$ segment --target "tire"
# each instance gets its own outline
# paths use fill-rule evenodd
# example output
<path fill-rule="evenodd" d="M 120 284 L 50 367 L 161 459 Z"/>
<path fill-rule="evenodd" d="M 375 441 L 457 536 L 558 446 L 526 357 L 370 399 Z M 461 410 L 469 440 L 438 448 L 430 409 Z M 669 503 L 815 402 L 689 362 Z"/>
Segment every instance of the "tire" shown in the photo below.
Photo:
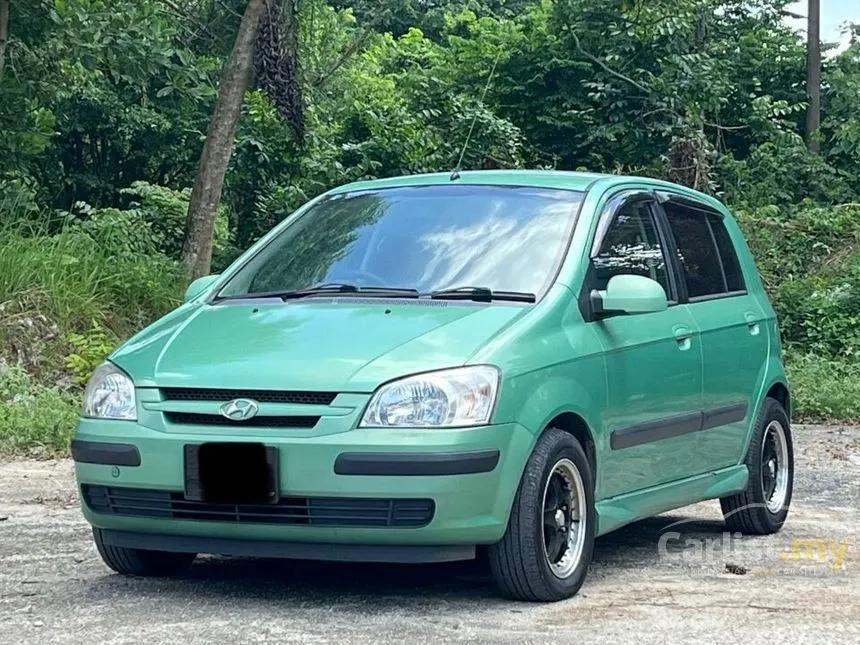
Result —
<path fill-rule="evenodd" d="M 596 522 L 593 476 L 587 456 L 578 441 L 567 432 L 550 427 L 541 436 L 527 464 L 515 497 L 507 529 L 501 541 L 488 547 L 488 556 L 492 575 L 502 594 L 510 598 L 528 601 L 556 601 L 575 595 L 584 582 L 593 551 Z M 576 543 L 581 545 L 578 549 L 565 542 L 545 542 L 544 513 L 545 500 L 565 500 L 568 512 L 563 505 L 552 515 L 553 537 L 563 540 L 572 535 L 583 535 Z M 548 549 L 557 554 L 560 543 L 564 554 L 559 562 L 551 567 Z M 578 506 L 578 531 L 574 532 L 574 524 L 570 522 L 574 506 Z M 570 496 L 575 488 L 578 492 L 577 497 L 585 503 L 574 505 Z M 573 469 L 579 474 L 581 487 L 575 486 L 576 478 Z M 553 501 L 548 512 L 558 505 Z"/>
<path fill-rule="evenodd" d="M 772 534 L 780 530 L 786 520 L 792 495 L 794 468 L 792 439 L 789 420 L 785 410 L 777 400 L 767 397 L 758 418 L 745 461 L 749 474 L 746 490 L 720 500 L 725 521 L 730 531 L 754 535 Z M 770 469 L 771 456 L 776 456 L 781 463 L 775 463 L 776 476 L 772 475 Z M 780 473 L 784 473 L 784 484 L 780 485 Z"/>
<path fill-rule="evenodd" d="M 93 528 L 94 541 L 101 558 L 109 568 L 120 574 L 147 577 L 161 577 L 175 575 L 181 573 L 187 569 L 196 557 L 196 553 L 181 553 L 154 551 L 114 546 L 104 542 L 101 530 L 97 528 Z"/>

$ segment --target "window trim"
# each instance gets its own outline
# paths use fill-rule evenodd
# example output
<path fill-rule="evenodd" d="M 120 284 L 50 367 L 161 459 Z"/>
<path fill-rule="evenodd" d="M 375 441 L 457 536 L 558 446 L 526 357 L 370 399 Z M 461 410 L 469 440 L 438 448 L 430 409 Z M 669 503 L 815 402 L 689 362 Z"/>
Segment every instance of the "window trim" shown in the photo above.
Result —
<path fill-rule="evenodd" d="M 663 204 L 671 201 L 681 206 L 700 212 L 706 223 L 719 265 L 724 288 L 722 292 L 697 296 L 690 296 L 687 287 L 685 273 L 675 253 L 671 254 L 671 261 L 676 272 L 679 285 L 683 288 L 683 296 L 679 292 L 680 303 L 691 304 L 741 296 L 749 294 L 746 277 L 737 251 L 733 248 L 737 258 L 744 289 L 729 291 L 723 258 L 708 216 L 710 214 L 716 215 L 721 221 L 725 221 L 725 215 L 713 207 L 688 196 L 667 190 L 655 191 L 656 199 L 662 222 L 669 235 L 674 248 L 680 250 Z"/>
<path fill-rule="evenodd" d="M 668 202 L 673 202 L 692 209 L 714 214 L 721 219 L 725 218 L 724 214 L 712 206 L 687 195 L 667 189 L 654 190 L 654 193 L 660 206 Z"/>
<path fill-rule="evenodd" d="M 729 293 L 729 289 L 727 277 L 722 255 L 720 252 L 720 247 L 717 241 L 710 219 L 705 214 L 704 218 L 709 234 L 711 240 L 717 257 L 724 289 L 723 293 Z"/>
<path fill-rule="evenodd" d="M 701 302 L 706 302 L 712 300 L 716 300 L 742 296 L 747 295 L 749 291 L 745 290 L 739 290 L 723 292 L 718 294 L 711 294 L 700 296 L 696 296 L 688 299 L 688 304 L 695 304 Z"/>
<path fill-rule="evenodd" d="M 650 202 L 650 208 L 662 249 L 671 293 L 667 293 L 667 302 L 669 307 L 683 303 L 682 298 L 686 297 L 686 284 L 680 277 L 677 257 L 671 251 L 675 242 L 671 229 L 664 224 L 662 208 L 656 198 Z"/>
<path fill-rule="evenodd" d="M 594 231 L 586 261 L 585 273 L 578 299 L 580 311 L 586 323 L 599 321 L 615 315 L 596 317 L 592 309 L 590 295 L 593 288 L 593 260 L 597 255 L 613 221 L 619 210 L 631 204 L 646 202 L 659 240 L 666 267 L 666 274 L 671 293 L 666 293 L 668 308 L 684 303 L 681 297 L 685 296 L 685 286 L 678 278 L 676 260 L 668 250 L 668 245 L 674 242 L 674 238 L 667 236 L 662 219 L 664 215 L 654 191 L 649 188 L 622 188 L 616 192 L 609 194 L 602 208 Z"/>
<path fill-rule="evenodd" d="M 677 299 L 676 304 L 687 304 L 689 299 L 685 277 L 678 257 L 676 252 L 668 252 L 668 261 Z M 655 193 L 655 198 L 654 209 L 658 227 L 667 249 L 678 249 L 678 245 L 664 209 L 660 200 Z"/>
<path fill-rule="evenodd" d="M 654 196 L 651 191 L 639 189 L 624 189 L 610 195 L 607 199 L 599 218 L 592 241 L 588 257 L 589 263 L 596 257 L 607 234 L 610 226 L 616 215 L 621 208 L 640 201 L 654 201 Z"/>

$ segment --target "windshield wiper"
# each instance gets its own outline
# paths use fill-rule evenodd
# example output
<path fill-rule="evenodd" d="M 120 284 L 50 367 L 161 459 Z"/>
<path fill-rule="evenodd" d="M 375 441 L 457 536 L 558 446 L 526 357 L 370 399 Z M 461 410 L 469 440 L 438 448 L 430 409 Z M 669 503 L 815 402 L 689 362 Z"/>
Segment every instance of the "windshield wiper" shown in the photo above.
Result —
<path fill-rule="evenodd" d="M 387 297 L 419 298 L 419 293 L 417 289 L 409 288 L 378 286 L 363 286 L 347 283 L 338 283 L 334 282 L 320 284 L 306 289 L 280 294 L 283 299 L 299 298 L 310 295 L 335 294 L 352 294 Z"/>
<path fill-rule="evenodd" d="M 278 298 L 285 301 L 320 295 L 331 295 L 340 294 L 381 297 L 418 298 L 420 293 L 415 289 L 379 286 L 361 286 L 345 283 L 323 283 L 306 289 L 273 291 L 231 295 L 219 298 L 215 301 L 228 300 Z"/>
<path fill-rule="evenodd" d="M 537 301 L 534 293 L 507 291 L 494 291 L 486 287 L 463 286 L 454 288 L 433 291 L 428 294 L 422 294 L 434 299 L 463 300 L 469 300 L 482 302 L 501 301 L 509 301 L 533 303 Z"/>

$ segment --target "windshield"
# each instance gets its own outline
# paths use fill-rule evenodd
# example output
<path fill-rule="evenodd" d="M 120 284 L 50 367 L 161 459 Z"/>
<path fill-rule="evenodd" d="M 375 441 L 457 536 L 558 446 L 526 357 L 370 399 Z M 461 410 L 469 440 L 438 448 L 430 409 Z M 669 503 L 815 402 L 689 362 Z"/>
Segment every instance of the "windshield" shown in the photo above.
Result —
<path fill-rule="evenodd" d="M 437 185 L 352 192 L 334 195 L 315 204 L 282 231 L 236 273 L 218 295 L 228 297 L 307 289 L 323 284 L 340 283 L 368 287 L 410 288 L 422 293 L 467 286 L 542 295 L 554 277 L 583 196 L 582 192 L 535 188 L 470 185 Z"/>

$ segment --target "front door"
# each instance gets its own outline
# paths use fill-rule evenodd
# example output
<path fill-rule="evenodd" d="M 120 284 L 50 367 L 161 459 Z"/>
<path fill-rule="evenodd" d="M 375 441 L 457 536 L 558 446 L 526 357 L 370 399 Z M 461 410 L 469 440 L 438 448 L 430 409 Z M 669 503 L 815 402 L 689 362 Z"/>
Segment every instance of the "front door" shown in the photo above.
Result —
<path fill-rule="evenodd" d="M 603 436 L 609 445 L 599 475 L 603 497 L 611 497 L 702 473 L 705 467 L 695 456 L 696 435 L 701 422 L 702 370 L 701 342 L 695 321 L 687 305 L 679 304 L 676 284 L 666 250 L 665 238 L 657 224 L 655 204 L 648 194 L 639 193 L 610 201 L 599 225 L 587 281 L 589 288 L 604 289 L 610 278 L 619 274 L 637 274 L 656 280 L 666 291 L 670 306 L 662 312 L 633 315 L 616 315 L 591 322 L 603 346 L 605 357 L 608 397 Z"/>
<path fill-rule="evenodd" d="M 701 334 L 703 357 L 703 403 L 704 419 L 699 448 L 701 454 L 708 459 L 712 470 L 737 464 L 742 459 L 748 429 L 756 412 L 752 409 L 761 383 L 769 345 L 766 313 L 756 298 L 746 291 L 745 282 L 732 239 L 720 214 L 705 206 L 699 209 L 687 202 L 674 201 L 670 198 L 663 206 L 677 249 L 689 309 Z"/>

